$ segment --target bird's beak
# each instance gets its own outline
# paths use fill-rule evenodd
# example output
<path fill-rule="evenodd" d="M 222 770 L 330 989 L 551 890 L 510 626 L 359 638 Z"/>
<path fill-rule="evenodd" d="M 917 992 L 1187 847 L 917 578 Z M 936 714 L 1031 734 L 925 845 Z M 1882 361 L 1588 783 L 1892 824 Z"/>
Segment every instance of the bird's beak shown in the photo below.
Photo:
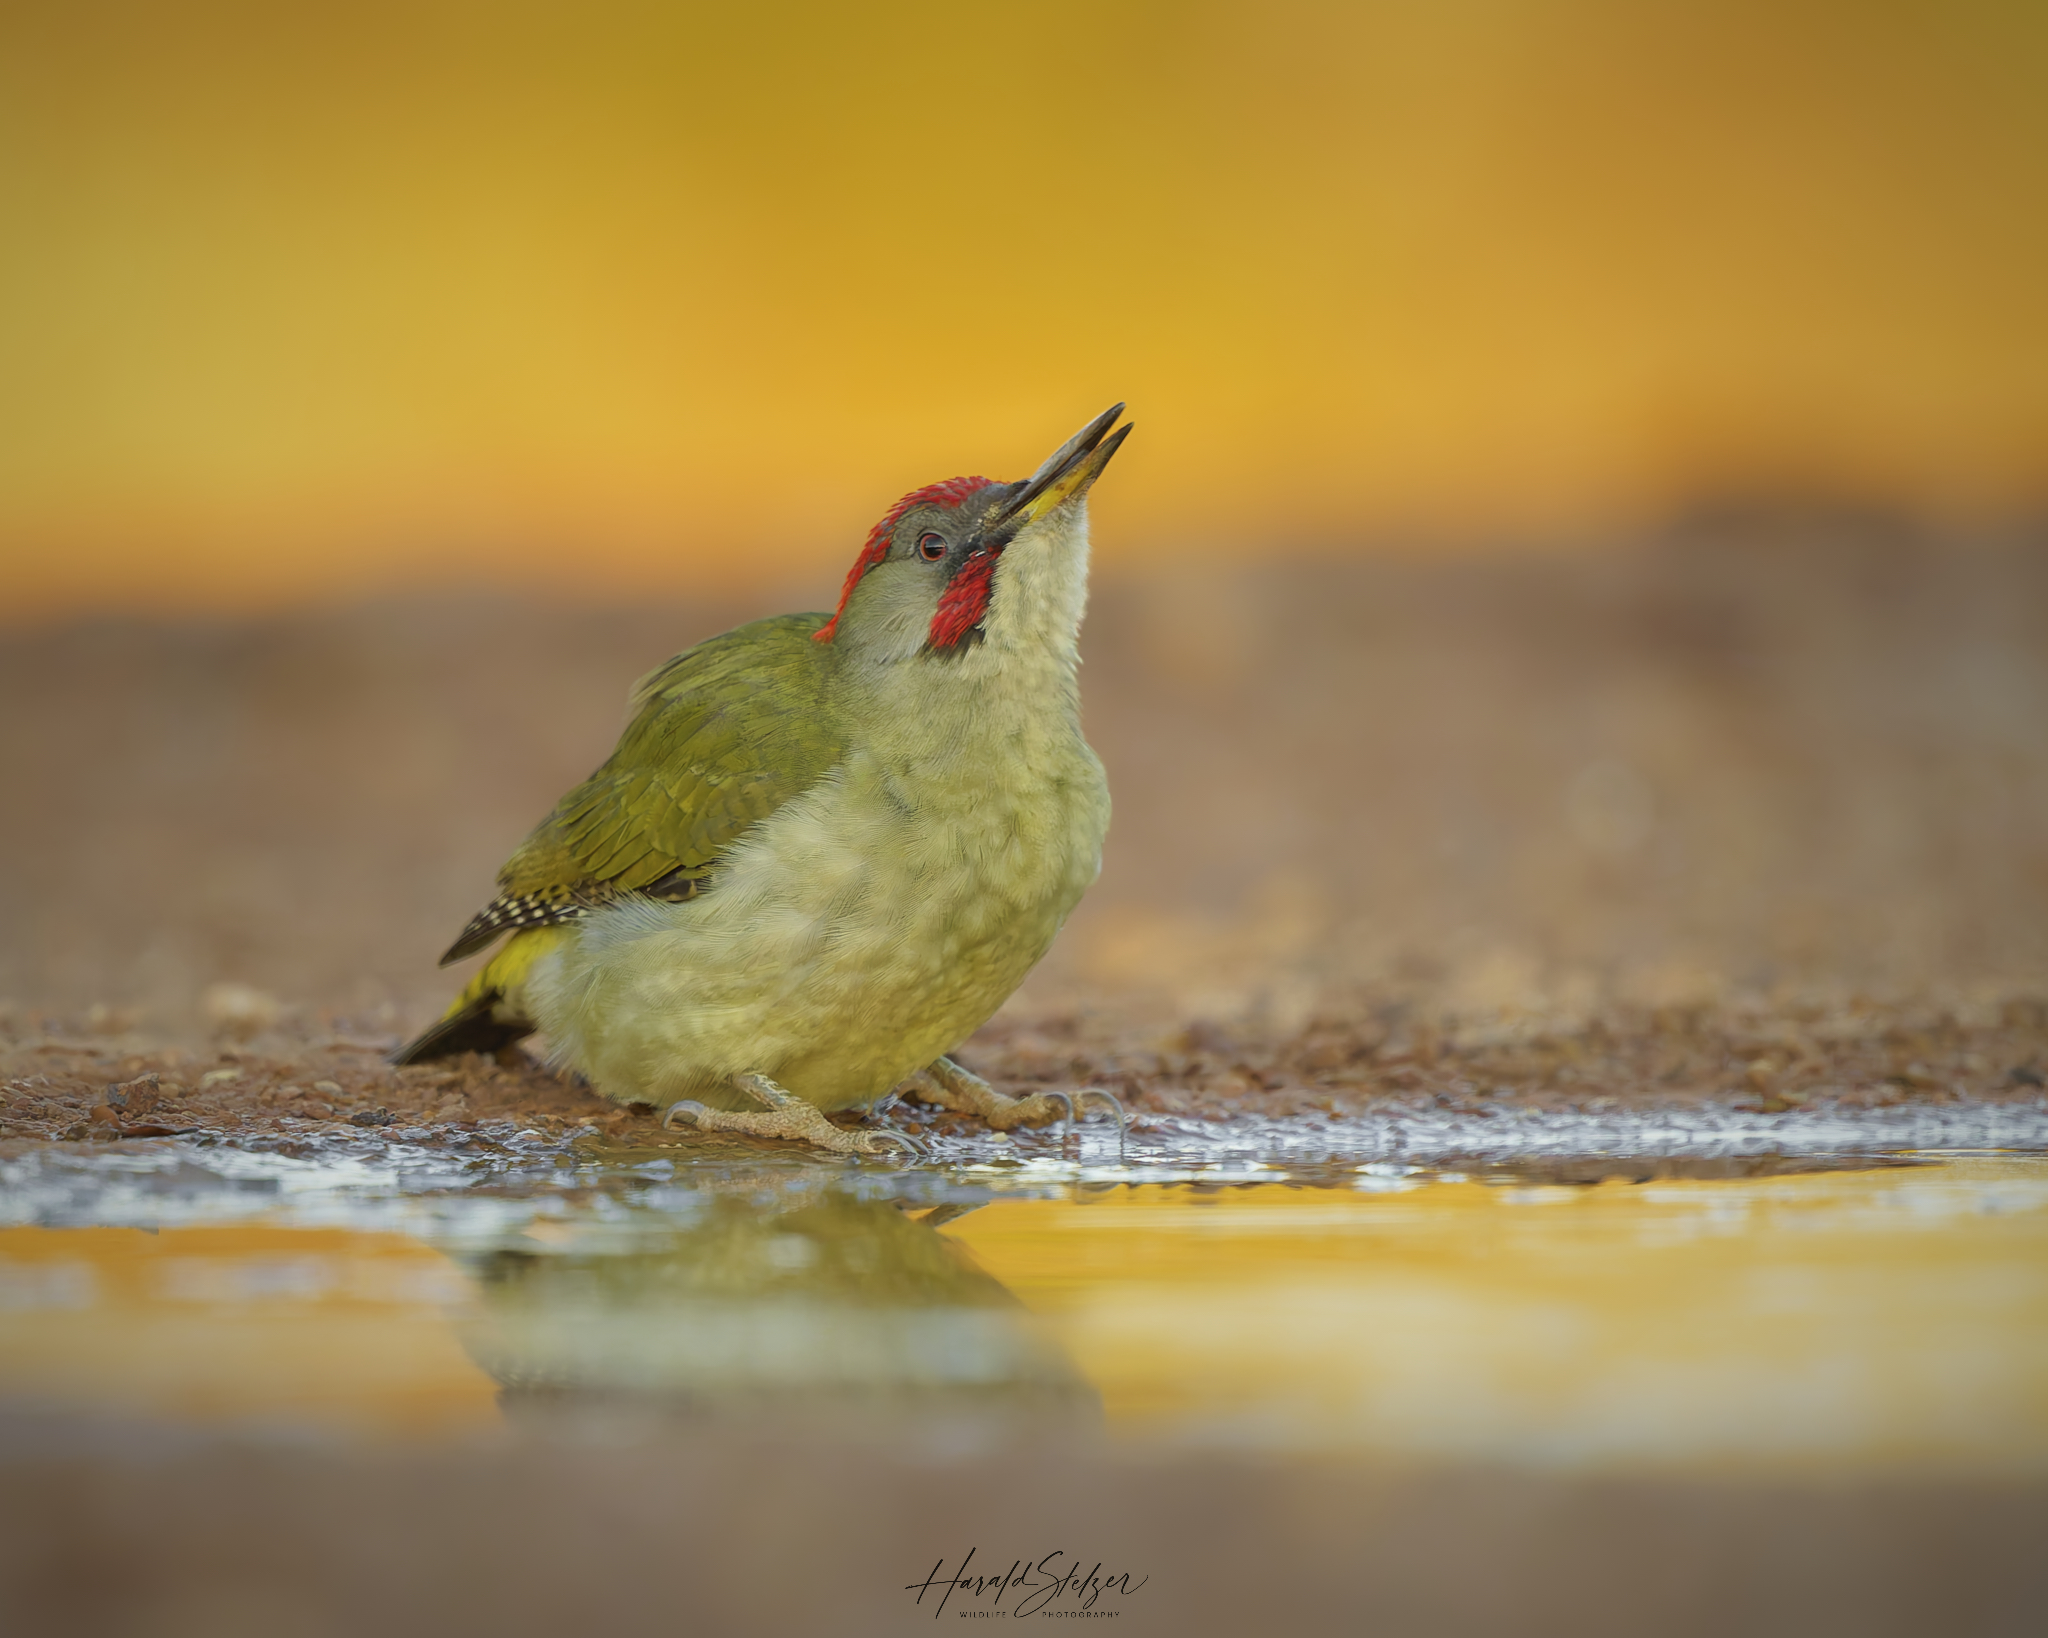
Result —
<path fill-rule="evenodd" d="M 1013 498 L 983 525 L 984 533 L 1000 532 L 1011 537 L 1065 502 L 1086 492 L 1132 429 L 1129 423 L 1110 431 L 1126 408 L 1121 402 L 1095 418 L 1056 451 Z"/>

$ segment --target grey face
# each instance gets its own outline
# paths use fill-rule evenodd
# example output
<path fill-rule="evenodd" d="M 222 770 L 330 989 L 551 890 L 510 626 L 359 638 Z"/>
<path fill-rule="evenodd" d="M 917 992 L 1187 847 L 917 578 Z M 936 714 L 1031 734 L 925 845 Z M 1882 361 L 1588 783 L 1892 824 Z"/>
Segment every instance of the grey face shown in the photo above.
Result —
<path fill-rule="evenodd" d="M 918 653 L 957 654 L 981 639 L 999 559 L 1014 537 L 1058 508 L 1077 503 L 1130 432 L 1129 424 L 1111 430 L 1123 411 L 1120 403 L 1096 418 L 1058 449 L 1030 479 L 986 486 L 955 499 L 971 479 L 948 480 L 907 496 L 889 529 L 886 548 L 878 562 L 869 557 L 874 541 L 866 548 L 841 612 L 850 618 L 844 628 L 836 617 L 820 636 L 851 629 L 857 647 L 891 661 Z"/>
<path fill-rule="evenodd" d="M 896 524 L 884 564 L 914 564 L 927 571 L 941 592 L 978 548 L 1002 549 L 1012 531 L 1002 531 L 999 538 L 984 534 L 983 523 L 1024 487 L 1022 481 L 992 484 L 952 508 L 932 501 L 912 506 Z"/>
<path fill-rule="evenodd" d="M 843 639 L 867 652 L 891 660 L 907 659 L 917 654 L 955 654 L 976 640 L 991 588 L 993 565 L 1014 531 L 1000 524 L 993 532 L 984 526 L 1000 513 L 1021 486 L 1015 483 L 991 485 L 952 505 L 939 498 L 910 505 L 890 530 L 887 553 L 864 574 L 849 601 Z M 944 622 L 939 619 L 943 603 L 954 611 Z M 948 604 L 947 595 L 958 581 L 958 591 Z"/>

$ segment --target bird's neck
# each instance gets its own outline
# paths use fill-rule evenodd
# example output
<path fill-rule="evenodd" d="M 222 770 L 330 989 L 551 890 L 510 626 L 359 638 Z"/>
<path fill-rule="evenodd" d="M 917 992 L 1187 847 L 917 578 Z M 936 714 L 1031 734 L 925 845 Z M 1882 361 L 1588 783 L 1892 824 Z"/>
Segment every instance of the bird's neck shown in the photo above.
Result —
<path fill-rule="evenodd" d="M 986 756 L 1057 760 L 1074 748 L 1085 751 L 1080 730 L 1078 637 L 1086 607 L 1089 546 L 1085 514 L 1078 506 L 1060 528 L 1012 543 L 997 566 L 983 634 L 949 650 L 856 665 L 859 737 L 891 761 L 900 757 L 922 765 L 957 761 L 967 766 Z"/>
<path fill-rule="evenodd" d="M 1038 529 L 1012 543 L 996 566 L 982 648 L 1024 657 L 1055 657 L 1070 673 L 1078 663 L 1078 637 L 1086 609 L 1090 560 L 1090 542 L 1085 505 L 1077 503 L 1055 514 Z"/>

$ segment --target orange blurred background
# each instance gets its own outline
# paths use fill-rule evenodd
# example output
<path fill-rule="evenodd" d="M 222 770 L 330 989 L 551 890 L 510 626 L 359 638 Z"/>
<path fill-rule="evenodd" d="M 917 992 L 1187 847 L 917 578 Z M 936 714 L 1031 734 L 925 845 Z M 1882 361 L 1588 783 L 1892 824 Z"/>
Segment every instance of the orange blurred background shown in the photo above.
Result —
<path fill-rule="evenodd" d="M 477 580 L 594 597 L 823 578 L 898 491 L 964 469 L 1020 474 L 1087 414 L 1125 397 L 1142 429 L 1097 508 L 1109 560 L 1169 550 L 1580 538 L 1626 529 L 1704 495 L 1855 501 L 1952 522 L 2032 513 L 2048 491 L 2048 11 L 2022 2 L 1495 0 L 717 6 L 362 0 L 316 7 L 75 1 L 0 11 L 0 552 L 16 617 L 94 608 L 243 609 Z"/>

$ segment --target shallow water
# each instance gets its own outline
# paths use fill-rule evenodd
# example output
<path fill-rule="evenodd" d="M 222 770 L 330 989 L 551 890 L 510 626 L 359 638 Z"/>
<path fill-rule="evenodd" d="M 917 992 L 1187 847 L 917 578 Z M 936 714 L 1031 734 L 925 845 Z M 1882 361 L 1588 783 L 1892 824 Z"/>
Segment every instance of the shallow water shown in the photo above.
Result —
<path fill-rule="evenodd" d="M 226 1430 L 432 1442 L 492 1436 L 531 1417 L 602 1430 L 766 1417 L 852 1434 L 909 1421 L 969 1438 L 1048 1421 L 1137 1448 L 1209 1448 L 1602 1469 L 2048 1472 L 2048 1159 L 2032 1152 L 1876 1147 L 1907 1133 L 1865 1124 L 1803 1154 L 1771 1153 L 1744 1127 L 1640 1129 L 1620 1153 L 1581 1117 L 1529 1134 L 1360 1131 L 1198 1127 L 1125 1146 L 1098 1126 L 1069 1141 L 975 1142 L 929 1166 L 852 1165 L 735 1146 L 634 1152 L 501 1132 L 473 1155 L 363 1141 L 270 1154 L 181 1142 L 16 1148 L 0 1160 L 0 1402 L 8 1411 Z M 1952 1118 L 1935 1134 L 2038 1142 L 2025 1110 Z"/>

